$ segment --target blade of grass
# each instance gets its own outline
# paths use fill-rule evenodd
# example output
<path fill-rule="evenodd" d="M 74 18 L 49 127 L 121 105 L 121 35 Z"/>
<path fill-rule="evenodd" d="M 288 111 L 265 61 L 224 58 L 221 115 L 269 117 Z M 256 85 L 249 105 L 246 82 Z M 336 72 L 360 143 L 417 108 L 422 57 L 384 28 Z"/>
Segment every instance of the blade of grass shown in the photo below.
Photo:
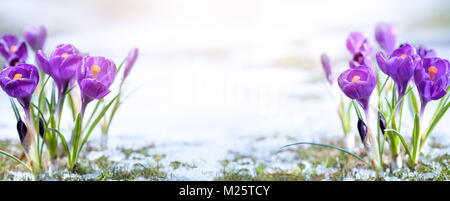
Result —
<path fill-rule="evenodd" d="M 13 109 L 16 119 L 19 120 L 20 118 L 20 114 L 14 101 L 11 97 L 10 99 L 11 105 Z"/>
<path fill-rule="evenodd" d="M 390 131 L 394 134 L 397 135 L 404 147 L 409 157 L 411 158 L 411 156 L 412 156 L 409 148 L 406 142 L 403 137 L 397 130 L 391 129 L 386 129 L 386 131 Z"/>
<path fill-rule="evenodd" d="M 336 149 L 342 152 L 350 155 L 354 157 L 368 165 L 370 165 L 369 163 L 357 155 L 347 150 L 333 145 L 317 143 L 307 142 L 297 142 L 299 143 L 295 143 L 287 145 L 286 145 L 280 148 L 280 150 L 285 148 L 288 147 L 298 145 L 305 145 L 303 144 L 318 146 L 326 147 Z"/>
<path fill-rule="evenodd" d="M 91 115 L 88 120 L 85 124 L 85 125 L 84 129 L 88 128 L 89 125 L 92 119 L 100 105 L 104 100 L 105 99 L 100 99 L 99 101 L 98 99 L 96 106 L 95 106 L 93 111 L 92 111 Z"/>
<path fill-rule="evenodd" d="M 4 151 L 0 150 L 0 154 L 4 155 L 12 159 L 25 167 L 27 172 L 33 173 L 32 169 L 25 163 L 16 157 L 9 153 Z"/>
<path fill-rule="evenodd" d="M 59 137 L 62 143 L 64 149 L 65 149 L 68 159 L 68 161 L 72 161 L 71 158 L 71 153 L 68 145 L 66 140 L 64 136 L 59 130 L 50 128 L 48 130 L 54 131 Z"/>
<path fill-rule="evenodd" d="M 79 150 L 83 149 L 82 148 L 85 144 L 88 138 L 95 127 L 99 122 L 101 119 L 105 114 L 114 101 L 117 99 L 119 94 L 118 94 L 105 106 L 99 115 L 98 115 L 89 128 L 89 129 L 84 137 L 83 141 L 82 142 Z"/>
<path fill-rule="evenodd" d="M 450 103 L 447 103 L 439 112 L 437 116 L 433 119 L 430 125 L 426 131 L 425 134 L 425 136 L 421 145 L 420 146 L 420 150 L 421 150 L 426 141 L 433 130 L 438 123 L 441 119 L 445 113 L 446 113 L 450 106 Z"/>

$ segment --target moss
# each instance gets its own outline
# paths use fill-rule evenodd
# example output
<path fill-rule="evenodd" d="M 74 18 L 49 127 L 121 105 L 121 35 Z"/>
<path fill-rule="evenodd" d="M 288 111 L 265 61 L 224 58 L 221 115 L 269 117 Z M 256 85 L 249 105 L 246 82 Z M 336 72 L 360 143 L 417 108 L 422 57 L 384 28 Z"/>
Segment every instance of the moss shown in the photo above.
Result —
<path fill-rule="evenodd" d="M 196 166 L 195 165 L 184 162 L 176 161 L 172 161 L 170 164 L 171 167 L 175 170 L 181 167 L 192 168 L 196 168 Z"/>
<path fill-rule="evenodd" d="M 141 154 L 146 157 L 148 157 L 149 156 L 148 151 L 149 149 L 153 149 L 155 146 L 154 144 L 150 144 L 152 145 L 142 147 L 138 149 L 121 148 L 120 149 L 125 155 L 126 159 L 130 159 L 129 158 L 132 153 L 136 153 Z"/>

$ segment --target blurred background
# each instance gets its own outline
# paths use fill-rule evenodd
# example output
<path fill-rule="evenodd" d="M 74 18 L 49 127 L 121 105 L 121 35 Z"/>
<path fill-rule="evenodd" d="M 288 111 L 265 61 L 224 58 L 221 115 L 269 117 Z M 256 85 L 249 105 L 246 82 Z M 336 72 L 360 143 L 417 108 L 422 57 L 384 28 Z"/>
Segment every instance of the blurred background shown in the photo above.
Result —
<path fill-rule="evenodd" d="M 29 26 L 46 25 L 48 35 L 45 51 L 49 54 L 59 43 L 71 43 L 84 52 L 94 55 L 109 57 L 119 64 L 127 55 L 130 48 L 135 46 L 139 48 L 140 54 L 137 62 L 127 81 L 126 89 L 130 92 L 136 90 L 121 107 L 110 130 L 110 147 L 125 146 L 137 147 L 152 144 L 175 159 L 195 162 L 205 170 L 215 168 L 219 159 L 227 155 L 229 150 L 256 151 L 273 151 L 295 139 L 312 141 L 343 136 L 334 103 L 329 96 L 319 59 L 321 53 L 326 52 L 330 56 L 336 77 L 345 68 L 351 56 L 345 48 L 345 40 L 351 31 L 360 31 L 377 47 L 374 37 L 376 23 L 385 22 L 396 24 L 398 29 L 398 44 L 405 42 L 434 48 L 440 56 L 448 59 L 450 49 L 450 1 L 444 0 L 421 1 L 417 0 L 375 0 L 371 1 L 349 0 L 334 1 L 330 0 L 303 1 L 297 0 L 89 0 L 67 1 L 45 0 L 2 0 L 0 8 L 0 34 L 13 33 L 23 37 L 23 30 Z M 18 139 L 13 114 L 6 94 L 2 92 L 0 96 L 0 138 Z M 443 136 L 449 142 L 449 134 L 438 128 L 433 136 Z M 262 144 L 254 145 L 252 139 L 271 138 Z M 93 142 L 99 137 L 100 131 L 93 135 Z"/>

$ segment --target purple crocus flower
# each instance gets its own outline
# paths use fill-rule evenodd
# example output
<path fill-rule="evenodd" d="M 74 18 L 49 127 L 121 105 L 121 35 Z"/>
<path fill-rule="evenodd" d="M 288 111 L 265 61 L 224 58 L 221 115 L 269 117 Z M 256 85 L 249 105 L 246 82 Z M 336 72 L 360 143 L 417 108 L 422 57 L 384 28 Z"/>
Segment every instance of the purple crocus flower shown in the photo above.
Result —
<path fill-rule="evenodd" d="M 116 74 L 116 66 L 113 61 L 110 60 L 103 57 L 97 57 L 85 56 L 83 60 L 82 64 L 78 66 L 77 71 L 77 81 L 80 88 L 82 100 L 82 104 L 81 115 L 83 116 L 85 110 L 88 103 L 94 99 L 100 99 L 104 97 L 111 92 L 108 89 L 113 82 L 115 78 Z"/>
<path fill-rule="evenodd" d="M 134 47 L 129 52 L 126 60 L 124 74 L 123 73 L 122 83 L 124 82 L 127 77 L 129 73 L 133 67 L 138 56 L 138 48 Z"/>
<path fill-rule="evenodd" d="M 367 39 L 368 38 L 365 38 L 363 34 L 359 32 L 352 32 L 346 41 L 346 46 L 352 55 L 354 55 L 358 53 L 363 52 L 368 55 L 372 55 L 373 53 L 373 47 Z"/>
<path fill-rule="evenodd" d="M 333 78 L 332 71 L 331 67 L 330 60 L 327 54 L 323 53 L 321 56 L 321 60 L 322 66 L 323 68 L 327 79 L 331 86 L 333 83 Z"/>
<path fill-rule="evenodd" d="M 417 67 L 414 72 L 414 79 L 421 98 L 421 110 L 420 115 L 422 115 L 426 105 L 430 100 L 437 100 L 441 98 L 446 95 L 446 89 L 450 83 L 450 76 L 449 61 L 444 59 L 438 58 L 425 58 L 422 63 L 422 65 Z"/>
<path fill-rule="evenodd" d="M 432 49 L 428 49 L 424 46 L 423 45 L 418 48 L 418 53 L 421 58 L 421 59 L 428 58 L 433 58 L 437 57 L 437 56 L 436 52 Z"/>
<path fill-rule="evenodd" d="M 39 81 L 39 72 L 37 68 L 33 65 L 21 63 L 12 68 L 5 68 L 0 74 L 0 85 L 3 90 L 10 96 L 16 98 L 23 107 L 26 113 L 28 120 L 30 120 L 29 109 L 32 95 Z"/>
<path fill-rule="evenodd" d="M 392 24 L 380 24 L 376 26 L 375 32 L 375 36 L 376 40 L 380 46 L 385 52 L 388 56 L 389 55 L 394 51 L 396 40 L 396 34 L 397 36 L 396 27 Z"/>
<path fill-rule="evenodd" d="M 360 105 L 362 106 L 366 113 L 366 117 L 368 117 L 369 103 L 370 97 L 377 83 L 376 73 L 374 71 L 371 67 L 363 66 L 359 66 L 356 68 L 352 68 L 348 69 L 341 74 L 338 78 L 338 83 L 341 89 L 344 93 L 347 96 L 351 99 L 357 100 Z"/>
<path fill-rule="evenodd" d="M 24 42 L 20 42 L 16 36 L 8 34 L 4 34 L 0 40 L 0 52 L 7 61 L 11 56 L 16 55 L 21 61 L 25 61 L 27 58 L 27 50 L 26 45 Z"/>
<path fill-rule="evenodd" d="M 36 53 L 39 50 L 43 49 L 44 44 L 47 36 L 47 34 L 46 30 L 44 26 L 38 26 L 34 27 L 31 27 L 25 30 L 24 35 L 25 40 Z"/>
<path fill-rule="evenodd" d="M 51 55 L 48 60 L 43 50 L 39 50 L 36 54 L 36 62 L 43 72 L 50 75 L 54 80 L 58 89 L 59 98 L 61 98 L 64 93 L 67 89 L 70 81 L 74 79 L 77 68 L 82 62 L 82 57 L 77 49 L 73 45 L 69 44 L 65 44 L 63 45 L 59 45 Z"/>
<path fill-rule="evenodd" d="M 415 68 L 420 65 L 420 60 L 421 62 L 420 56 L 416 54 L 415 48 L 408 44 L 404 44 L 397 49 L 393 51 L 392 55 L 390 57 L 386 57 L 384 53 L 382 52 L 377 53 L 376 58 L 379 66 L 382 71 L 389 76 L 394 80 L 397 86 L 399 96 L 399 100 L 403 96 L 408 84 L 409 80 L 412 78 Z"/>

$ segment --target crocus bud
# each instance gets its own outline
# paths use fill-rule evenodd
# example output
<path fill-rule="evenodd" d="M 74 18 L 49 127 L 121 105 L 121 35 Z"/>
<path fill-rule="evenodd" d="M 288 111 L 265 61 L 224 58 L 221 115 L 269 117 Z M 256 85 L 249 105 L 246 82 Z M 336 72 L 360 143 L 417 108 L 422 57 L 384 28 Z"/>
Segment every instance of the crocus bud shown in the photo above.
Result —
<path fill-rule="evenodd" d="M 25 40 L 32 49 L 36 52 L 42 49 L 44 45 L 47 35 L 47 34 L 46 30 L 44 26 L 35 26 L 37 27 L 32 27 L 25 30 L 24 35 Z"/>
<path fill-rule="evenodd" d="M 18 119 L 17 125 L 17 129 L 19 136 L 21 144 L 22 142 L 23 144 L 23 140 L 24 140 L 28 130 L 26 124 L 20 119 Z"/>
<path fill-rule="evenodd" d="M 42 137 L 40 138 L 44 138 L 45 130 L 44 123 L 42 119 L 40 117 L 39 122 L 39 135 Z"/>
<path fill-rule="evenodd" d="M 131 49 L 127 57 L 125 64 L 125 68 L 122 80 L 123 83 L 124 81 L 133 67 L 136 60 L 137 60 L 138 54 L 138 49 L 136 47 Z"/>
<path fill-rule="evenodd" d="M 383 114 L 379 112 L 378 114 L 379 118 L 379 126 L 380 130 L 383 135 L 385 134 L 386 125 L 385 120 Z M 388 138 L 387 139 L 388 141 Z"/>
<path fill-rule="evenodd" d="M 358 124 L 357 125 L 358 131 L 362 141 L 364 142 L 365 139 L 367 134 L 367 127 L 363 120 L 359 118 L 358 120 Z"/>
<path fill-rule="evenodd" d="M 324 70 L 326 77 L 328 81 L 332 86 L 333 83 L 333 78 L 332 71 L 331 67 L 330 60 L 327 54 L 323 53 L 321 56 L 321 60 L 322 66 Z"/>
<path fill-rule="evenodd" d="M 379 114 L 379 122 L 381 133 L 382 131 L 383 135 L 386 128 L 385 120 L 383 115 L 380 113 Z"/>
<path fill-rule="evenodd" d="M 395 47 L 396 39 L 396 29 L 394 25 L 392 24 L 378 24 L 375 30 L 375 36 L 376 40 L 382 49 L 389 55 L 391 54 Z"/>

